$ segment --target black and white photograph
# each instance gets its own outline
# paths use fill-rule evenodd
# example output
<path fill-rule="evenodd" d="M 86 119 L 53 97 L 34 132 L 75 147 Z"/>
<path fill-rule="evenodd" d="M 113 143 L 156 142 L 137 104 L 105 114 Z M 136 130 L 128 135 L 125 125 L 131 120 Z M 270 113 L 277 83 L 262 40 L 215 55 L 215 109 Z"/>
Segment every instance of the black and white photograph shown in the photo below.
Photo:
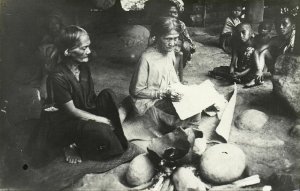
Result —
<path fill-rule="evenodd" d="M 0 190 L 57 191 L 64 190 L 93 191 L 300 191 L 300 32 L 300 0 L 0 0 Z"/>

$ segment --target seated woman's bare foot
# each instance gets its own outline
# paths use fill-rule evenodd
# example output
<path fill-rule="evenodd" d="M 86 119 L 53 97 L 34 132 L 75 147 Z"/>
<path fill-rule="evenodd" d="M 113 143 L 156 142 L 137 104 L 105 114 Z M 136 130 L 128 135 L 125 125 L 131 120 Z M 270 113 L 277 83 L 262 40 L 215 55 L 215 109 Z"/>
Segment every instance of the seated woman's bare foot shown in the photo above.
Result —
<path fill-rule="evenodd" d="M 78 151 L 78 149 L 75 143 L 74 143 L 70 145 L 69 146 L 64 148 L 64 152 L 66 161 L 71 164 L 75 164 L 83 162 L 82 161 Z"/>

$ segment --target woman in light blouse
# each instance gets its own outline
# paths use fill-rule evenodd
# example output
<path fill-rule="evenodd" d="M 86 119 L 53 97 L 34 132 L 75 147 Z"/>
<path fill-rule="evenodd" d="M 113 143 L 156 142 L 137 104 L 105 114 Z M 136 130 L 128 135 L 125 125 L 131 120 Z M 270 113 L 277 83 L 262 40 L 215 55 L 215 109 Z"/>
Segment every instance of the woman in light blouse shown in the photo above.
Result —
<path fill-rule="evenodd" d="M 130 92 L 135 112 L 140 115 L 149 114 L 156 123 L 158 128 L 162 133 L 166 133 L 174 129 L 179 126 L 185 128 L 193 126 L 198 126 L 199 123 L 200 113 L 184 121 L 180 120 L 172 104 L 172 102 L 180 101 L 182 95 L 171 89 L 172 84 L 180 83 L 174 67 L 176 60 L 174 51 L 180 32 L 180 23 L 176 19 L 169 17 L 161 17 L 151 26 L 151 36 L 155 37 L 154 43 L 149 47 L 145 51 L 141 56 L 135 72 L 133 75 L 130 86 Z"/>

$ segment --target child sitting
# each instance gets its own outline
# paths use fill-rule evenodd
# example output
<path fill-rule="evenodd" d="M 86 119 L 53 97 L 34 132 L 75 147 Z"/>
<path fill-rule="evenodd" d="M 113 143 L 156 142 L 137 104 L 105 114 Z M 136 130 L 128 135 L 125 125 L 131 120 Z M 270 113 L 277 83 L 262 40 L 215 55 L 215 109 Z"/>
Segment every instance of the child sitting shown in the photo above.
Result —
<path fill-rule="evenodd" d="M 258 35 L 255 36 L 253 40 L 254 40 L 254 44 L 255 48 L 257 48 L 261 47 L 261 46 L 266 44 L 270 41 L 271 37 L 271 33 L 273 25 L 272 24 L 272 23 L 265 21 L 264 21 L 260 23 L 258 29 Z"/>
<path fill-rule="evenodd" d="M 187 30 L 186 26 L 184 22 L 178 19 L 179 15 L 179 12 L 182 12 L 184 8 L 183 9 L 183 5 L 178 2 L 178 0 L 169 0 L 169 4 L 166 8 L 166 11 L 167 15 L 165 16 L 169 16 L 179 20 L 180 25 L 180 29 L 179 44 L 181 46 L 181 50 L 183 54 L 183 61 L 184 59 L 183 67 L 185 67 L 187 62 L 191 60 L 191 56 L 195 51 L 195 46 Z"/>
<path fill-rule="evenodd" d="M 255 71 L 254 54 L 254 50 L 251 25 L 247 23 L 240 23 L 236 28 L 233 38 L 235 39 L 233 45 L 231 62 L 230 67 L 226 66 L 223 66 L 215 68 L 208 73 L 213 77 L 221 77 L 226 79 L 232 82 L 243 83 L 245 84 L 252 81 L 254 78 L 253 72 Z M 256 84 L 262 83 L 261 81 Z"/>
<path fill-rule="evenodd" d="M 235 6 L 232 10 L 231 14 L 230 16 L 226 18 L 224 26 L 221 34 L 219 40 L 219 44 L 220 46 L 226 53 L 230 53 L 231 51 L 231 40 L 234 29 L 237 25 L 241 23 L 240 19 L 238 18 L 241 16 L 242 8 L 241 6 Z"/>
<path fill-rule="evenodd" d="M 270 39 L 270 40 L 267 44 L 263 45 L 255 50 L 255 56 L 257 67 L 256 77 L 258 80 L 263 78 L 263 70 L 266 66 L 272 75 L 274 72 L 274 68 L 275 62 L 277 58 L 279 55 L 292 52 L 294 47 L 295 35 L 296 31 L 295 30 L 295 26 L 294 21 L 292 16 L 286 15 L 281 15 L 275 24 L 276 28 L 276 31 L 278 35 Z"/>
<path fill-rule="evenodd" d="M 177 60 L 179 60 L 179 66 L 176 70 L 179 76 L 180 81 L 184 83 L 183 78 L 183 69 L 191 59 L 192 54 L 195 52 L 195 46 L 187 30 L 185 23 L 177 18 L 179 17 L 179 12 L 182 12 L 184 9 L 183 4 L 182 4 L 177 0 L 169 0 L 169 4 L 166 6 L 166 10 L 167 16 L 174 17 L 172 18 L 178 19 L 179 23 L 180 23 L 180 34 L 179 39 L 177 44 L 177 48 L 175 48 L 176 56 Z"/>

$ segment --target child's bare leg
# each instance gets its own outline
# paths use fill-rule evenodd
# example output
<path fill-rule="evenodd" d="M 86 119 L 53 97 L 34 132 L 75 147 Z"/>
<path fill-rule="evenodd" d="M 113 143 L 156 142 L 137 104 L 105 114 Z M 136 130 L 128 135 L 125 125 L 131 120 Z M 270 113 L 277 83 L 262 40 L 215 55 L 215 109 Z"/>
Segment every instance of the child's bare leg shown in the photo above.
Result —
<path fill-rule="evenodd" d="M 276 64 L 272 61 L 274 61 L 273 57 L 268 49 L 266 49 L 262 51 L 259 56 L 259 66 L 261 71 L 263 71 L 264 67 L 267 67 L 269 71 L 273 74 L 274 70 L 274 64 Z"/>
<path fill-rule="evenodd" d="M 183 53 L 180 51 L 175 53 L 176 59 L 175 65 L 174 66 L 179 78 L 180 82 L 184 83 L 183 82 L 183 67 L 184 69 L 183 64 L 184 66 L 183 59 Z"/>
<path fill-rule="evenodd" d="M 73 164 L 81 163 L 82 161 L 82 160 L 79 154 L 78 149 L 75 143 L 74 143 L 70 145 L 69 146 L 64 148 L 64 151 L 65 159 L 68 163 Z"/>

